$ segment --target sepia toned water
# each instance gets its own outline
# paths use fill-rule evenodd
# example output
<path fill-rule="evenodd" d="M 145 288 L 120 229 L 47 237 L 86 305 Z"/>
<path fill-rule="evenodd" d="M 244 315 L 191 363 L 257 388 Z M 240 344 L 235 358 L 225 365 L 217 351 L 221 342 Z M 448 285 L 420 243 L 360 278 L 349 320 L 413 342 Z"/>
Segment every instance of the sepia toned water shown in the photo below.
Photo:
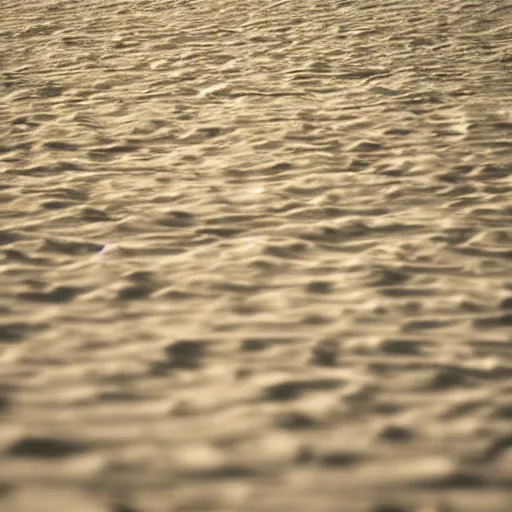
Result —
<path fill-rule="evenodd" d="M 0 511 L 146 512 L 273 511 L 358 512 L 508 512 L 512 507 L 512 6 L 503 1 L 323 0 L 150 0 L 100 1 L 15 0 L 0 3 Z"/>

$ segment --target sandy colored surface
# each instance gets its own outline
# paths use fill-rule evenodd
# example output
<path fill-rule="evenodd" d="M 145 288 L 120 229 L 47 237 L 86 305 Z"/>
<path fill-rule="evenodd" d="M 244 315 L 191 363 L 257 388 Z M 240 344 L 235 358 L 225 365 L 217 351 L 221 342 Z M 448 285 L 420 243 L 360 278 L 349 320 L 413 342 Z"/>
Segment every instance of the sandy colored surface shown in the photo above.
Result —
<path fill-rule="evenodd" d="M 257 0 L 10 1 L 0 2 L 0 510 L 11 512 L 59 511 L 82 512 L 307 512 L 510 512 L 512 503 L 512 5 L 505 1 Z"/>

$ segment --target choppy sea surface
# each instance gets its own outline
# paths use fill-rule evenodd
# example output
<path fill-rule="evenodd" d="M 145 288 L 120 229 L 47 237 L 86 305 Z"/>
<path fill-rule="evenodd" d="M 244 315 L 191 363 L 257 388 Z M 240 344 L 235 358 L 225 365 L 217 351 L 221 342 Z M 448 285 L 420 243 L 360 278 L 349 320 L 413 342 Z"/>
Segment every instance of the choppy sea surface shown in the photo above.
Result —
<path fill-rule="evenodd" d="M 0 510 L 26 512 L 53 510 L 128 512 L 282 511 L 351 512 L 509 512 L 512 502 L 512 5 L 496 1 L 214 0 L 12 1 L 0 6 L 0 176 Z"/>

